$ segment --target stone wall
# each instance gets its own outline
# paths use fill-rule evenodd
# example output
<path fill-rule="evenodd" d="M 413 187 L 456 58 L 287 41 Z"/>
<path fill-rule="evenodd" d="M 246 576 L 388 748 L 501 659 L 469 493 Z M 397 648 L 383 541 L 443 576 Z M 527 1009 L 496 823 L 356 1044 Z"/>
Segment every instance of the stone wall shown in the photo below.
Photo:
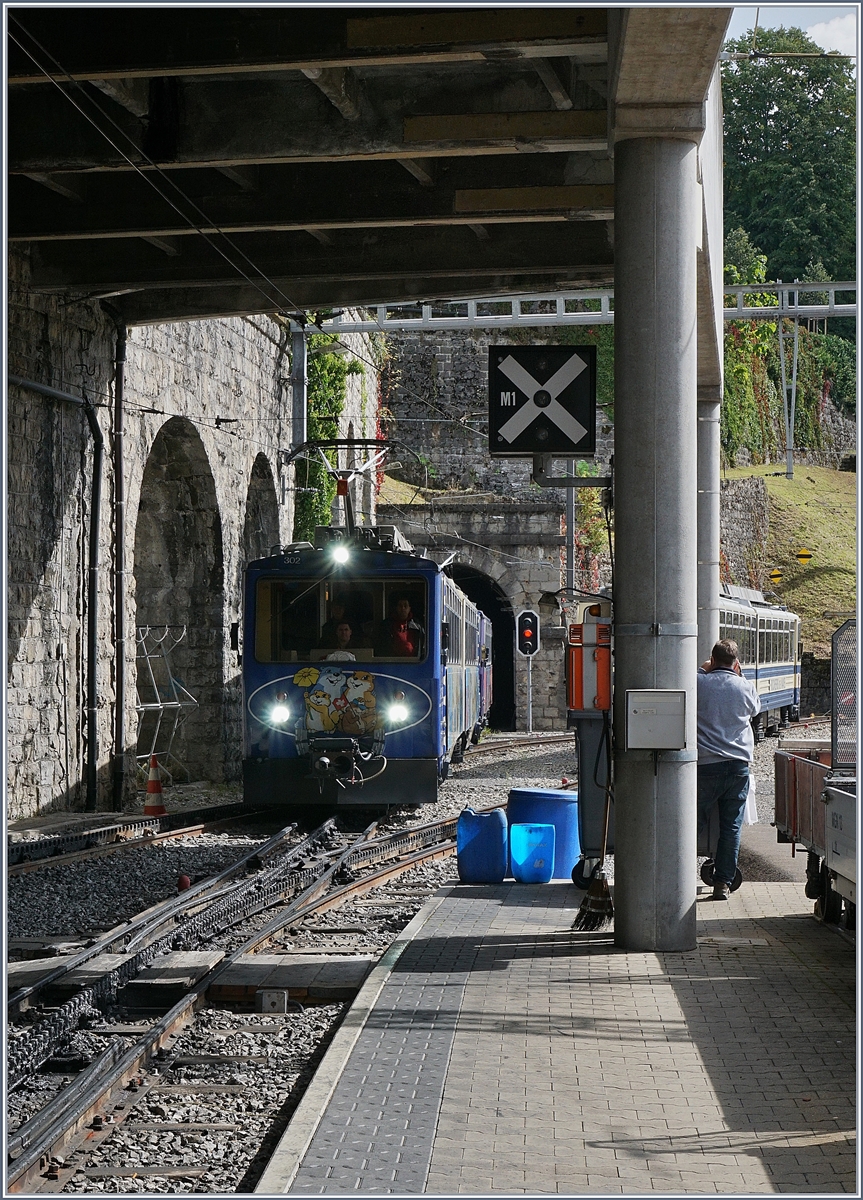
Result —
<path fill-rule="evenodd" d="M 749 478 L 721 480 L 720 501 L 720 556 L 722 581 L 746 587 L 762 589 L 766 586 L 767 556 L 767 542 L 769 530 L 769 509 L 766 485 L 763 478 L 754 476 Z"/>
<path fill-rule="evenodd" d="M 823 446 L 817 450 L 795 452 L 795 461 L 800 463 L 824 466 L 843 470 L 845 461 L 851 455 L 856 455 L 857 429 L 856 422 L 845 416 L 828 397 L 823 401 L 819 417 Z"/>
<path fill-rule="evenodd" d="M 512 647 L 512 616 L 527 607 L 540 614 L 540 650 L 532 661 L 533 728 L 543 730 L 565 728 L 566 712 L 564 676 L 563 619 L 558 595 L 561 587 L 561 552 L 564 542 L 561 509 L 553 500 L 509 497 L 479 498 L 452 494 L 438 497 L 406 509 L 380 505 L 377 519 L 397 524 L 416 547 L 426 548 L 429 556 L 440 562 L 456 554 L 455 577 L 470 596 L 472 583 L 491 587 L 501 598 L 502 619 L 495 629 L 496 644 L 494 664 L 496 679 L 514 675 L 515 728 L 526 729 L 527 695 L 527 663 Z M 459 573 L 459 568 L 472 572 L 472 580 Z"/>
<path fill-rule="evenodd" d="M 293 519 L 293 472 L 280 468 L 280 452 L 291 444 L 290 342 L 281 323 L 262 316 L 132 328 L 128 333 L 124 414 L 125 542 L 118 561 L 114 508 L 113 401 L 116 328 L 97 302 L 61 304 L 55 297 L 29 293 L 27 256 L 10 256 L 9 372 L 92 400 L 105 444 L 99 543 L 100 568 L 97 688 L 99 807 L 109 806 L 116 690 L 114 594 L 118 568 L 125 573 L 126 801 L 134 802 L 136 747 L 136 626 L 187 628 L 172 657 L 173 674 L 196 700 L 174 744 L 176 777 L 229 781 L 239 776 L 241 720 L 238 655 L 231 647 L 231 628 L 240 618 L 242 566 L 276 543 L 290 541 Z M 7 719 L 8 813 L 11 819 L 55 808 L 82 807 L 86 745 L 86 585 L 93 442 L 82 409 L 11 385 L 8 392 L 9 472 L 8 536 L 9 614 Z M 375 372 L 367 368 L 364 376 L 350 376 L 341 435 L 375 437 L 378 392 Z M 365 337 L 348 334 L 344 340 L 363 359 L 371 358 Z M 366 487 L 357 507 L 373 507 L 373 489 Z"/>
<path fill-rule="evenodd" d="M 451 489 L 480 515 L 491 510 L 498 520 L 497 497 L 524 499 L 554 516 L 556 535 L 565 534 L 566 492 L 562 489 L 542 489 L 530 482 L 532 465 L 528 459 L 491 459 L 488 450 L 488 347 L 527 340 L 535 344 L 560 342 L 560 330 L 540 327 L 529 331 L 485 330 L 387 334 L 386 344 L 388 356 L 381 383 L 384 411 L 391 437 L 409 444 L 414 454 L 398 452 L 401 477 L 425 489 Z M 611 573 L 604 519 L 597 490 L 585 489 L 578 493 L 575 540 L 575 587 L 589 593 L 610 585 Z M 599 474 L 607 474 L 613 450 L 613 425 L 600 413 L 598 418 L 596 468 Z M 565 584 L 565 551 L 561 535 L 559 556 L 560 578 L 553 590 L 557 591 Z M 555 461 L 555 471 L 565 469 L 563 461 Z"/>
<path fill-rule="evenodd" d="M 413 483 L 436 488 L 456 488 L 505 495 L 517 495 L 530 486 L 531 463 L 527 460 L 491 459 L 488 452 L 488 346 L 514 342 L 511 330 L 477 330 L 428 333 L 392 333 L 387 335 L 388 360 L 382 378 L 382 397 L 386 412 L 391 416 L 391 436 L 400 438 L 420 454 L 419 460 L 410 454 L 402 458 L 402 477 Z M 599 417 L 596 462 L 607 465 L 613 449 L 613 428 Z M 555 343 L 561 336 L 553 329 L 530 329 L 530 343 Z M 555 492 L 555 499 L 563 503 L 562 492 Z"/>
<path fill-rule="evenodd" d="M 821 434 L 821 446 L 816 448 L 796 448 L 794 452 L 794 462 L 799 465 L 814 465 L 837 469 L 846 469 L 849 456 L 856 455 L 856 422 L 840 411 L 828 396 L 821 400 L 818 418 Z M 786 459 L 784 421 L 781 406 L 773 417 L 775 448 L 763 461 L 785 464 Z M 749 449 L 745 447 L 739 450 L 734 465 L 745 466 L 752 464 L 753 457 Z"/>

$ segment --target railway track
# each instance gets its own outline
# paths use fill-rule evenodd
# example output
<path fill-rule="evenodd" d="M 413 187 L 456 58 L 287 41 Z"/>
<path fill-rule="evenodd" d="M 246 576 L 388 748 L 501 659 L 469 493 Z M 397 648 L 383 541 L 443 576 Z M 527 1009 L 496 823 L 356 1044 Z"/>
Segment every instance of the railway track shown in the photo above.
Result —
<path fill-rule="evenodd" d="M 497 753 L 504 753 L 509 750 L 550 744 L 565 745 L 574 741 L 574 731 L 558 733 L 552 733 L 535 737 L 505 739 L 482 742 L 476 746 L 471 746 L 464 757 L 467 763 L 476 756 Z"/>
<path fill-rule="evenodd" d="M 242 956 L 255 953 L 297 926 L 388 885 L 401 876 L 455 851 L 455 817 L 375 838 L 374 825 L 345 845 L 333 847 L 333 822 L 328 822 L 253 878 L 226 889 L 215 884 L 192 899 L 198 911 L 177 921 L 178 913 L 158 912 L 126 938 L 129 966 L 126 972 L 109 971 L 101 982 L 82 991 L 19 1038 L 10 1041 L 9 1064 L 10 1080 L 20 1083 L 67 1044 L 82 1016 L 92 1015 L 97 1004 L 106 1005 L 123 977 L 131 980 L 143 961 L 151 962 L 167 950 L 214 943 L 228 933 L 233 944 L 216 965 L 160 1018 L 131 1040 L 120 1037 L 82 1071 L 67 1087 L 9 1137 L 8 1191 L 59 1191 L 73 1178 L 91 1179 L 80 1155 L 70 1164 L 70 1150 L 83 1142 L 88 1156 L 125 1122 L 144 1095 L 161 1086 L 166 1057 L 206 1003 L 207 992 Z M 201 1175 L 199 1159 L 196 1169 L 170 1163 L 148 1170 L 153 1179 L 179 1181 Z M 246 1092 L 244 1086 L 220 1082 L 210 1084 L 221 1098 Z M 232 1058 L 217 1054 L 209 1056 L 217 1076 Z M 166 1122 L 194 1135 L 195 1121 Z M 174 918 L 175 928 L 165 935 L 165 923 Z M 112 1172 L 115 1178 L 124 1178 L 123 1169 Z M 250 933 L 246 926 L 251 918 L 256 927 Z"/>
<path fill-rule="evenodd" d="M 259 811 L 239 804 L 215 806 L 158 817 L 133 818 L 26 839 L 7 839 L 8 875 L 13 876 L 41 868 L 146 846 L 214 829 L 228 823 L 250 818 Z"/>

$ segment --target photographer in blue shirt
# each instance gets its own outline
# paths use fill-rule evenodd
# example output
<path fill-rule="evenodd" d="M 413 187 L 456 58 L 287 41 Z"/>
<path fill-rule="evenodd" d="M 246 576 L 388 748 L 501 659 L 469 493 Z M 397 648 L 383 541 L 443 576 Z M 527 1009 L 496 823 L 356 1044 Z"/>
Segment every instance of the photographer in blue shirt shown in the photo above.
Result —
<path fill-rule="evenodd" d="M 736 642 L 723 638 L 714 645 L 710 660 L 699 667 L 697 687 L 698 779 L 698 821 L 699 833 L 703 830 L 714 802 L 719 804 L 719 839 L 714 862 L 714 900 L 727 900 L 737 867 L 741 829 L 749 786 L 749 773 L 754 751 L 754 738 L 750 719 L 759 712 L 760 706 L 755 686 L 742 675 Z"/>

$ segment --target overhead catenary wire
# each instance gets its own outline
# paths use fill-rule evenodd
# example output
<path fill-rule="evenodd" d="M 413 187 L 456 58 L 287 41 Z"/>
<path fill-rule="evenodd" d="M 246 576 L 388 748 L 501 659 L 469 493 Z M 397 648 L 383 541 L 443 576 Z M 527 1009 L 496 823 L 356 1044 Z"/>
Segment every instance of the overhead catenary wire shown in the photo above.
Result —
<path fill-rule="evenodd" d="M 293 319 L 305 324 L 305 315 L 302 309 L 214 222 L 207 215 L 134 141 L 110 115 L 39 41 L 26 28 L 18 18 L 10 14 L 10 19 L 54 66 L 85 98 L 90 105 L 126 140 L 148 165 L 202 218 L 206 225 L 224 240 L 296 314 Z M 31 60 L 41 72 L 108 143 L 187 224 L 206 240 L 209 245 L 243 278 L 261 294 L 271 305 L 275 300 L 215 243 L 202 226 L 179 207 L 154 181 L 109 135 L 60 83 L 42 62 L 11 31 L 8 36 Z"/>
<path fill-rule="evenodd" d="M 228 245 L 293 312 L 280 314 L 304 326 L 309 323 L 332 339 L 329 344 L 342 346 L 355 358 L 379 372 L 380 366 L 315 321 L 309 321 L 302 307 L 278 286 L 196 202 L 152 159 L 136 144 L 134 140 L 68 70 L 26 27 L 16 16 L 10 14 L 10 19 L 56 69 L 117 132 L 158 176 L 197 214 L 201 221 L 196 220 L 181 208 L 152 178 L 62 86 L 44 63 L 10 31 L 10 38 L 81 115 L 153 190 L 235 271 L 271 304 L 276 300 L 216 243 L 206 230 L 211 230 L 225 241 Z M 457 424 L 475 436 L 482 436 L 484 431 L 469 424 L 466 418 L 452 417 L 426 397 L 402 385 L 400 391 L 441 414 L 441 422 Z M 281 420 L 280 418 L 215 418 L 216 429 L 226 420 Z M 435 423 L 435 419 L 407 418 L 403 423 Z M 383 415 L 380 419 L 385 425 L 400 419 Z M 154 414 L 170 416 L 179 414 L 160 413 L 157 409 L 150 409 Z M 262 336 L 269 336 L 256 325 Z"/>
<path fill-rule="evenodd" d="M 133 148 L 144 160 L 204 222 L 206 226 L 221 237 L 293 311 L 284 315 L 302 325 L 311 324 L 323 334 L 333 337 L 330 344 L 342 346 L 356 358 L 378 372 L 380 366 L 325 329 L 318 322 L 309 321 L 303 308 L 280 288 L 176 183 L 173 179 L 136 145 L 133 139 L 63 66 L 26 28 L 17 17 L 9 17 L 68 81 L 84 96 L 87 101 Z M 59 91 L 161 198 L 235 270 L 271 304 L 275 301 L 214 242 L 201 225 L 181 209 L 153 180 L 74 99 L 44 65 L 13 33 L 10 37 Z M 439 412 L 444 412 L 425 397 L 403 386 L 402 391 Z M 472 432 L 478 432 L 461 420 L 447 416 L 446 419 L 459 423 Z"/>
<path fill-rule="evenodd" d="M 133 148 L 144 160 L 203 221 L 206 226 L 221 237 L 293 311 L 284 315 L 302 325 L 311 324 L 323 334 L 333 337 L 330 344 L 342 346 L 356 358 L 378 372 L 380 366 L 325 329 L 317 322 L 309 321 L 302 307 L 282 290 L 176 183 L 173 179 L 136 145 L 133 139 L 63 66 L 26 28 L 18 18 L 10 15 L 10 19 L 54 66 L 84 97 L 87 101 Z M 219 247 L 201 224 L 186 213 L 155 182 L 109 135 L 60 84 L 44 64 L 10 31 L 9 37 L 73 106 L 160 197 L 226 261 L 228 265 L 252 286 L 272 305 L 276 299 L 270 295 Z M 442 410 L 431 401 L 408 388 L 402 387 L 402 392 L 444 414 Z M 444 419 L 461 425 L 470 432 L 481 436 L 482 432 L 467 424 L 466 420 L 444 415 Z M 382 418 L 385 423 L 396 418 Z"/>

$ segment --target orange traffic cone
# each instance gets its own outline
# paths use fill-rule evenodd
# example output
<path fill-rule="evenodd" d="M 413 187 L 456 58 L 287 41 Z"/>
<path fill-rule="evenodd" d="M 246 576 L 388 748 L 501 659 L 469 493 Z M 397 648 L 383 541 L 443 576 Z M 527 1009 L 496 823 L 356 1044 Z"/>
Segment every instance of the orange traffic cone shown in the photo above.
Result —
<path fill-rule="evenodd" d="M 162 800 L 162 790 L 157 755 L 151 755 L 144 810 L 144 815 L 151 816 L 157 816 L 168 815 Z"/>

